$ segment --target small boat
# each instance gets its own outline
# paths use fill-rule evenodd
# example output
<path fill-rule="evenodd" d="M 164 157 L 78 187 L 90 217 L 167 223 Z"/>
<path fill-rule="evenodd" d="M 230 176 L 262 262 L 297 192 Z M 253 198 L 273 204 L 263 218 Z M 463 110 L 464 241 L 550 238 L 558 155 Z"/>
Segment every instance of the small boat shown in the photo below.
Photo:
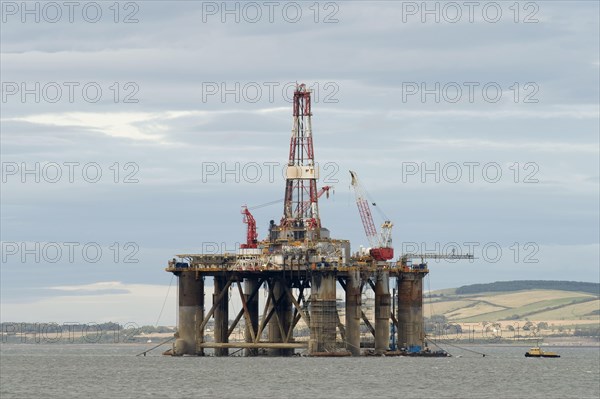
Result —
<path fill-rule="evenodd" d="M 554 352 L 548 352 L 544 351 L 539 347 L 537 346 L 530 349 L 530 350 L 525 353 L 525 357 L 543 357 L 554 358 L 558 358 L 561 356 Z"/>

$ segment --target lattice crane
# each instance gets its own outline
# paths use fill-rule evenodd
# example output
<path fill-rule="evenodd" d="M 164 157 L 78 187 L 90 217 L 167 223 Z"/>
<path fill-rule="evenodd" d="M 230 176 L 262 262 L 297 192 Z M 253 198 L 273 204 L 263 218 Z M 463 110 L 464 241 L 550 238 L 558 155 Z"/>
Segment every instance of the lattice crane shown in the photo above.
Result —
<path fill-rule="evenodd" d="M 258 236 L 256 226 L 256 222 L 253 216 L 248 209 L 247 206 L 243 206 L 241 212 L 244 216 L 243 221 L 247 226 L 247 240 L 246 244 L 241 244 L 241 248 L 245 249 L 250 248 L 257 248 L 257 242 Z"/>
<path fill-rule="evenodd" d="M 361 185 L 355 172 L 350 171 L 351 177 L 351 184 L 354 189 L 356 197 L 356 201 L 359 212 L 367 238 L 371 246 L 370 254 L 376 261 L 386 261 L 393 258 L 394 254 L 392 246 L 392 230 L 393 224 L 389 221 L 385 221 L 381 227 L 381 234 L 378 233 L 374 223 L 372 214 L 364 190 Z"/>

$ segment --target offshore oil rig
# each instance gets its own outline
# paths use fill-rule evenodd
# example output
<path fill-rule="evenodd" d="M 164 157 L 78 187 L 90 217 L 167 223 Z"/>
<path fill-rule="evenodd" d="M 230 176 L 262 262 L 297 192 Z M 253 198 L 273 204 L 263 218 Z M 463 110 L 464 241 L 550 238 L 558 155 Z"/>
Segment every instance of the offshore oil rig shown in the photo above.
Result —
<path fill-rule="evenodd" d="M 170 261 L 166 270 L 178 276 L 178 327 L 173 347 L 167 354 L 203 356 L 209 347 L 215 356 L 229 356 L 229 349 L 244 350 L 245 355 L 289 356 L 300 353 L 312 356 L 405 355 L 432 355 L 425 340 L 423 312 L 423 279 L 428 272 L 424 259 L 436 258 L 471 259 L 473 255 L 403 254 L 395 262 L 392 244 L 392 223 L 386 220 L 378 233 L 372 217 L 370 206 L 356 173 L 350 171 L 359 213 L 371 248 L 352 254 L 349 240 L 331 238 L 328 230 L 322 226 L 318 206 L 319 196 L 330 191 L 329 185 L 317 190 L 319 171 L 315 163 L 311 119 L 311 92 L 303 85 L 298 85 L 293 95 L 293 123 L 286 176 L 283 216 L 278 225 L 271 219 L 267 237 L 259 241 L 254 217 L 246 206 L 241 209 L 247 228 L 247 241 L 234 253 L 210 254 L 181 254 Z M 239 293 L 241 308 L 237 315 L 229 315 L 229 290 Z M 363 299 L 367 290 L 374 291 L 374 311 L 370 314 L 364 310 Z M 206 278 L 214 279 L 212 302 L 206 307 L 204 290 Z M 294 335 L 300 324 L 309 330 L 308 337 Z M 341 287 L 345 294 L 343 303 L 339 307 L 336 292 Z M 264 287 L 263 312 L 259 313 L 260 288 Z M 207 340 L 206 330 L 212 318 L 213 335 Z M 242 328 L 244 333 L 234 338 L 233 332 Z M 411 259 L 421 259 L 421 263 L 413 264 Z"/>

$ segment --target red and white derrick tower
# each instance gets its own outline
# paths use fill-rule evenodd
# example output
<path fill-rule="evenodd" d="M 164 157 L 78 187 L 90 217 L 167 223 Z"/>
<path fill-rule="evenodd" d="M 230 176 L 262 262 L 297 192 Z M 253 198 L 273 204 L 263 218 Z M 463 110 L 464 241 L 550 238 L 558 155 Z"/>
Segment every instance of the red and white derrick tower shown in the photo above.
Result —
<path fill-rule="evenodd" d="M 286 174 L 286 187 L 284 201 L 284 213 L 280 227 L 282 234 L 279 238 L 296 239 L 318 239 L 320 235 L 321 223 L 319 218 L 317 180 L 319 176 L 318 169 L 315 164 L 311 122 L 311 93 L 303 83 L 296 87 L 293 99 L 293 124 L 288 163 Z"/>

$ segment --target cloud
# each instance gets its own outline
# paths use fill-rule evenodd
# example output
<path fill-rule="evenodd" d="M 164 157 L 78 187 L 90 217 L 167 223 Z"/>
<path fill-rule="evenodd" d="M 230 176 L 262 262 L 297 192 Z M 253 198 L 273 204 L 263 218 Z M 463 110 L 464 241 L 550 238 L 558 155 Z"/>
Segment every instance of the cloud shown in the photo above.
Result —
<path fill-rule="evenodd" d="M 475 110 L 471 109 L 455 110 L 448 109 L 436 110 L 406 110 L 390 111 L 389 116 L 394 119 L 411 118 L 463 118 L 506 119 L 510 118 L 527 119 L 592 119 L 597 120 L 600 116 L 600 112 L 596 105 L 586 104 L 581 104 L 578 106 L 557 106 L 534 110 L 514 109 Z"/>
<path fill-rule="evenodd" d="M 515 150 L 526 151 L 530 153 L 542 152 L 563 153 L 567 152 L 576 153 L 599 154 L 600 148 L 597 143 L 592 143 L 580 144 L 569 142 L 552 142 L 516 141 L 485 140 L 469 139 L 427 139 L 399 139 L 398 141 L 404 144 L 415 145 L 429 149 L 436 147 L 459 149 L 501 150 Z"/>
<path fill-rule="evenodd" d="M 175 325 L 175 312 L 174 307 L 177 290 L 175 286 L 162 285 L 140 284 L 128 284 L 120 282 L 98 282 L 89 284 L 56 286 L 49 289 L 57 292 L 38 298 L 34 301 L 12 301 L 8 303 L 2 302 L 2 321 L 51 322 L 61 323 L 66 322 L 78 322 L 82 323 L 111 321 L 124 323 L 131 322 L 142 324 L 154 324 L 159 314 L 168 292 L 167 302 L 168 306 L 160 324 Z"/>
<path fill-rule="evenodd" d="M 195 123 L 202 125 L 218 117 L 234 115 L 261 115 L 285 112 L 289 112 L 289 109 L 281 107 L 273 107 L 250 110 L 234 110 L 194 111 L 178 110 L 152 113 L 144 112 L 83 112 L 49 113 L 36 114 L 18 117 L 3 118 L 1 122 L 23 122 L 48 126 L 74 128 L 99 133 L 116 138 L 123 138 L 138 141 L 148 141 L 160 144 L 173 144 L 168 136 L 172 128 L 169 124 L 172 120 L 187 118 L 194 118 Z"/>
<path fill-rule="evenodd" d="M 60 296 L 65 295 L 71 295 L 75 296 L 86 295 L 116 295 L 131 294 L 130 290 L 126 288 L 124 284 L 120 282 L 100 282 L 96 283 L 81 285 L 48 287 L 48 289 L 58 291 Z"/>

